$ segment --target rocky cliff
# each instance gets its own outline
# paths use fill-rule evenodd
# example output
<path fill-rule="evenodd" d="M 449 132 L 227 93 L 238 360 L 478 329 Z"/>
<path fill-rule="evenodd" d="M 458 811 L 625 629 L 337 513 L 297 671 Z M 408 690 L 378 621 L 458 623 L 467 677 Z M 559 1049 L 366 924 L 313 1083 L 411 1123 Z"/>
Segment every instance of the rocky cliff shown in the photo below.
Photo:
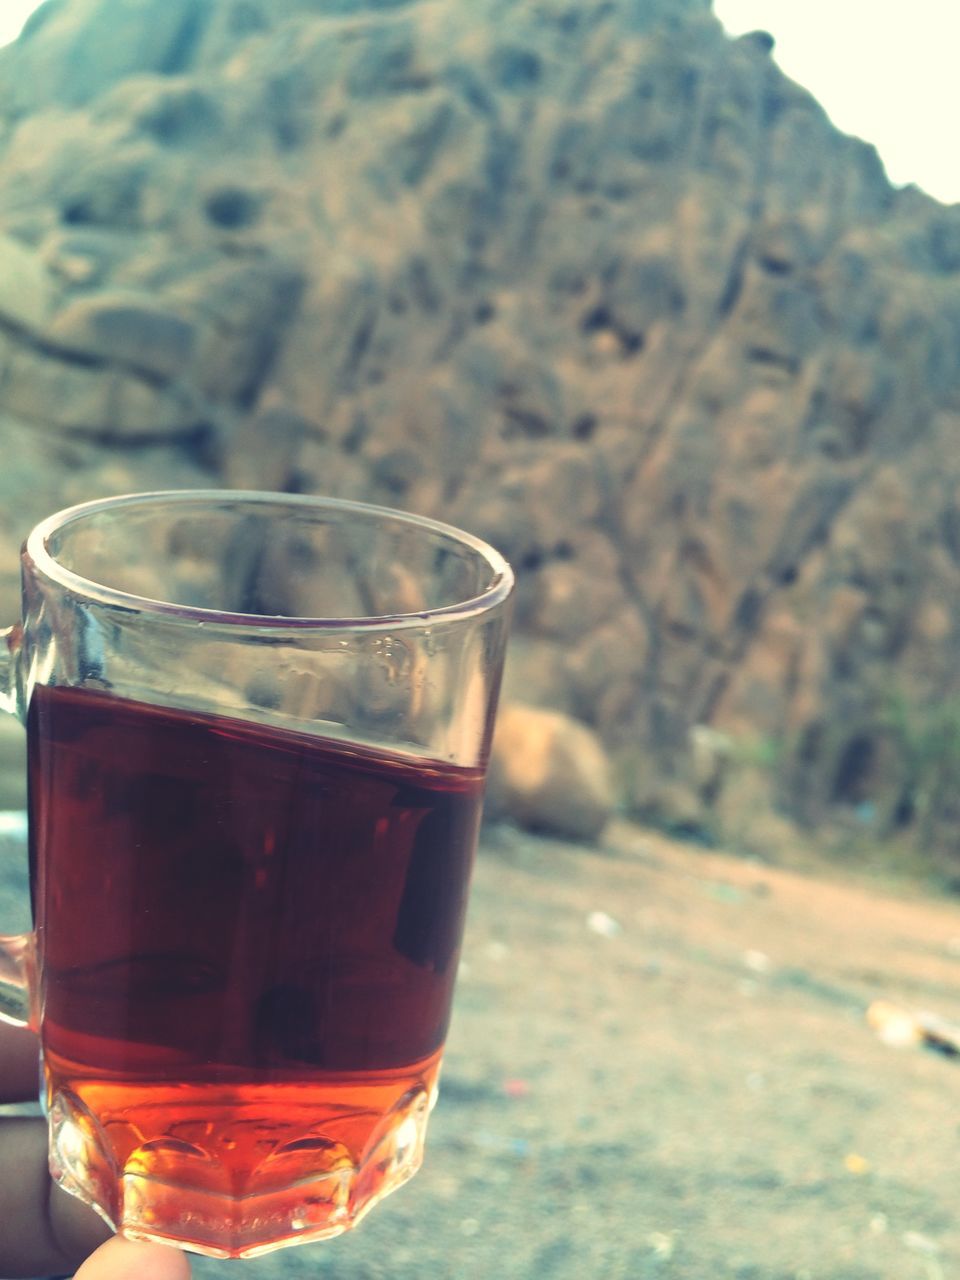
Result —
<path fill-rule="evenodd" d="M 16 543 L 33 519 L 67 501 L 140 487 L 223 484 L 336 494 L 397 505 L 462 523 L 498 543 L 521 571 L 511 689 L 593 725 L 615 756 L 623 797 L 637 809 L 698 822 L 720 796 L 726 759 L 750 753 L 776 762 L 774 791 L 795 817 L 812 822 L 847 811 L 879 829 L 949 822 L 951 766 L 960 756 L 960 210 L 889 185 L 873 148 L 837 133 L 816 101 L 777 70 L 763 32 L 731 42 L 702 0 L 47 0 L 0 62 L 0 422 L 2 437 L 0 600 L 8 617 L 16 611 Z"/>

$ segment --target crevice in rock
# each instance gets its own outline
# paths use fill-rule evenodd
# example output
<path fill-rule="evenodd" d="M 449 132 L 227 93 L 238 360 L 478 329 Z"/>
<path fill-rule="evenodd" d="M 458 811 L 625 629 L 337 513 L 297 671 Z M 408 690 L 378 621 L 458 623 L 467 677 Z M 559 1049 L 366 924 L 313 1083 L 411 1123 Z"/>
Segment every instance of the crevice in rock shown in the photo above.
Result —
<path fill-rule="evenodd" d="M 22 418 L 23 422 L 61 442 L 107 448 L 123 455 L 143 453 L 160 448 L 181 455 L 202 466 L 202 469 L 212 474 L 218 469 L 211 462 L 214 452 L 211 445 L 216 433 L 206 414 L 198 408 L 196 419 L 193 423 L 175 431 L 151 431 L 132 434 L 99 425 L 62 427 L 45 420 Z"/>
<path fill-rule="evenodd" d="M 860 733 L 855 735 L 845 744 L 837 762 L 830 799 L 832 803 L 855 806 L 861 803 L 869 797 L 871 776 L 874 766 L 876 751 L 874 743 L 868 735 Z"/>
<path fill-rule="evenodd" d="M 755 364 L 768 366 L 794 376 L 799 372 L 800 364 L 797 358 L 784 352 L 760 345 L 753 345 L 746 349 L 745 356 L 748 361 Z"/>
<path fill-rule="evenodd" d="M 207 29 L 213 13 L 213 9 L 210 0 L 194 0 L 172 42 L 164 58 L 158 69 L 161 74 L 172 75 L 180 74 L 189 69 L 196 51 Z"/>
<path fill-rule="evenodd" d="M 235 185 L 227 185 L 208 195 L 204 206 L 207 217 L 215 225 L 221 228 L 230 230 L 245 229 L 256 223 L 260 215 L 263 201 L 257 193 Z"/>
<path fill-rule="evenodd" d="M 749 255 L 749 243 L 747 237 L 743 237 L 738 246 L 733 258 L 726 282 L 717 303 L 716 313 L 718 319 L 726 318 L 733 312 L 740 297 L 744 286 L 746 267 Z"/>

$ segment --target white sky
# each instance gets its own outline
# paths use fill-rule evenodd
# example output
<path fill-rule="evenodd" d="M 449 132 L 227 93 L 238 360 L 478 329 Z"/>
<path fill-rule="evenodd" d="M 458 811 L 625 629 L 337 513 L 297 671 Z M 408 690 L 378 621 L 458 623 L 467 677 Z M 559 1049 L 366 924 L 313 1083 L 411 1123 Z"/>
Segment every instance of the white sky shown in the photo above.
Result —
<path fill-rule="evenodd" d="M 6 44 L 17 37 L 26 19 L 39 5 L 39 0 L 0 0 L 0 45 Z"/>
<path fill-rule="evenodd" d="M 759 28 L 768 30 L 776 39 L 774 57 L 782 70 L 816 96 L 838 128 L 876 144 L 892 182 L 902 185 L 912 181 L 942 201 L 960 201 L 960 149 L 955 138 L 960 120 L 960 0 L 714 0 L 714 10 L 732 35 Z"/>
<path fill-rule="evenodd" d="M 776 38 L 775 58 L 783 70 L 815 95 L 839 128 L 876 144 L 893 183 L 914 182 L 944 202 L 960 201 L 960 147 L 954 140 L 960 117 L 960 0 L 713 0 L 716 13 L 732 35 L 763 27 Z M 28 15 L 38 7 L 38 0 L 0 0 L 0 45 L 16 37 Z"/>

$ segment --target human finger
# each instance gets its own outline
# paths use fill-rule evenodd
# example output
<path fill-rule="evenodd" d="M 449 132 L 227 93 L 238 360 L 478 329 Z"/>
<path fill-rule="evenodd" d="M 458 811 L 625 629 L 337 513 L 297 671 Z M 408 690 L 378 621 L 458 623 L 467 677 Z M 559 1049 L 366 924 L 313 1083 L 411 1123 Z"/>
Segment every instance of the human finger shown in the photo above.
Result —
<path fill-rule="evenodd" d="M 46 1122 L 40 1118 L 9 1117 L 0 1121 L 0 1275 L 10 1278 L 63 1274 L 72 1270 L 109 1236 L 109 1229 L 95 1213 L 76 1198 L 52 1185 L 48 1167 Z"/>
<path fill-rule="evenodd" d="M 162 1245 L 133 1242 L 115 1236 L 100 1247 L 83 1263 L 73 1280 L 190 1280 L 190 1267 L 187 1258 L 180 1250 Z"/>
<path fill-rule="evenodd" d="M 39 1090 L 39 1042 L 34 1033 L 28 1029 L 0 1023 L 0 1103 L 18 1102 L 37 1099 Z"/>

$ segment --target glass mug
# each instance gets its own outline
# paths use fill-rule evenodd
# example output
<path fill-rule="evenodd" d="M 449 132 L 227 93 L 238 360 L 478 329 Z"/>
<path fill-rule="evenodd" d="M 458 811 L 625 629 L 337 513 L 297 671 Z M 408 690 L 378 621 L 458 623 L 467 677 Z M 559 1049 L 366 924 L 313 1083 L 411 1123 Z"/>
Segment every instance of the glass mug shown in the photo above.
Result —
<path fill-rule="evenodd" d="M 447 1028 L 514 581 L 502 556 L 478 539 L 436 522 L 356 503 L 255 493 L 180 492 L 138 495 L 88 503 L 50 517 L 28 536 L 22 555 L 23 621 L 7 633 L 5 704 L 27 723 L 32 934 L 0 938 L 0 1016 L 40 1031 L 52 1176 L 121 1232 L 220 1257 L 247 1257 L 341 1233 L 419 1168 Z"/>

